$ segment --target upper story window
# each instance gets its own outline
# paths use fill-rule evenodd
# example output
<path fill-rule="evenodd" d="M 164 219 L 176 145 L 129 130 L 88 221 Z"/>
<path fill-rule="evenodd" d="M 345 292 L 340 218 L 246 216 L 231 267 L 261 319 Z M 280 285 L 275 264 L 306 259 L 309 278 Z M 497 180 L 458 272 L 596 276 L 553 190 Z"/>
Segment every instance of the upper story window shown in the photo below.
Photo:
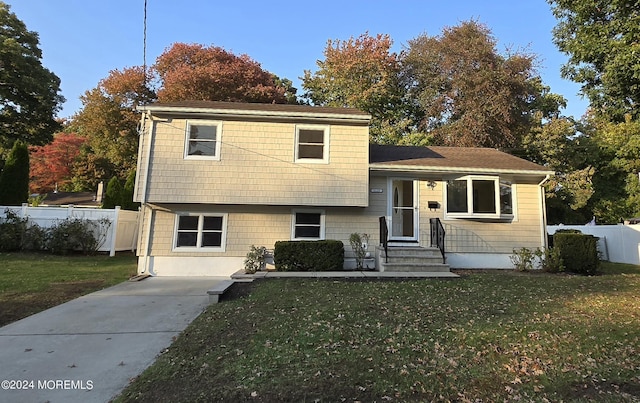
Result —
<path fill-rule="evenodd" d="M 190 159 L 207 159 L 220 160 L 220 140 L 222 129 L 222 122 L 210 121 L 187 121 L 186 126 L 185 152 L 184 157 Z"/>
<path fill-rule="evenodd" d="M 317 240 L 324 239 L 325 235 L 325 216 L 323 211 L 317 210 L 302 210 L 298 211 L 294 211 L 292 218 L 292 240 Z"/>
<path fill-rule="evenodd" d="M 446 181 L 446 211 L 447 217 L 454 218 L 477 218 L 512 219 L 514 214 L 513 201 L 512 192 L 513 194 L 512 184 L 497 177 L 487 176 L 468 176 L 462 178 Z"/>
<path fill-rule="evenodd" d="M 329 126 L 298 125 L 296 128 L 295 151 L 295 161 L 309 163 L 329 163 Z"/>
<path fill-rule="evenodd" d="M 226 228 L 227 214 L 178 214 L 176 217 L 176 227 L 175 234 L 174 249 L 179 250 L 225 251 L 226 233 Z"/>

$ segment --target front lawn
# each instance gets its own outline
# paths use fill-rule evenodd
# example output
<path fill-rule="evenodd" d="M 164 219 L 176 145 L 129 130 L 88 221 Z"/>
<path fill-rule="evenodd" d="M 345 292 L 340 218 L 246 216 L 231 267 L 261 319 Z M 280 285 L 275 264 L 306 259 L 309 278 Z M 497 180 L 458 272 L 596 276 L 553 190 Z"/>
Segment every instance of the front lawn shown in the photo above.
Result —
<path fill-rule="evenodd" d="M 95 256 L 56 256 L 44 254 L 0 253 L 0 326 L 4 325 L 86 294 L 124 281 L 136 272 L 136 257 L 128 253 L 111 257 L 103 255 Z"/>
<path fill-rule="evenodd" d="M 263 280 L 254 285 L 249 296 L 213 305 L 187 328 L 174 344 L 120 396 L 120 401 L 201 401 L 306 402 L 375 401 L 582 401 L 638 401 L 640 397 L 640 267 L 604 264 L 605 275 L 590 277 L 510 272 L 466 274 L 460 279 L 436 279 L 401 281 L 360 281 L 297 279 Z"/>

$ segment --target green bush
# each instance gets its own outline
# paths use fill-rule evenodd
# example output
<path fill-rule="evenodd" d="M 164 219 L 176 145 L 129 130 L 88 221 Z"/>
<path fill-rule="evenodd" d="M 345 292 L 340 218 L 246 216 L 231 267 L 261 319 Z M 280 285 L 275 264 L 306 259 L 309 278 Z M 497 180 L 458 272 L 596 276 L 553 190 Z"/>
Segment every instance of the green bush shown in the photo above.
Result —
<path fill-rule="evenodd" d="M 60 221 L 49 229 L 47 244 L 47 248 L 51 253 L 58 254 L 67 254 L 74 251 L 80 251 L 86 254 L 95 254 L 105 241 L 108 229 L 111 223 L 108 219 L 103 219 L 96 221 L 74 218 L 69 218 Z"/>
<path fill-rule="evenodd" d="M 555 233 L 570 234 L 582 234 L 582 232 L 580 230 L 576 229 L 559 229 L 555 231 Z"/>
<path fill-rule="evenodd" d="M 527 248 L 523 247 L 519 249 L 513 249 L 513 255 L 509 256 L 512 263 L 518 271 L 528 271 L 533 270 L 534 266 L 534 260 L 536 256 L 534 252 Z"/>
<path fill-rule="evenodd" d="M 274 252 L 274 262 L 277 271 L 338 271 L 343 269 L 344 261 L 344 246 L 342 242 L 337 240 L 322 240 L 320 241 L 280 241 L 276 242 Z"/>
<path fill-rule="evenodd" d="M 266 247 L 262 246 L 256 247 L 255 245 L 251 245 L 250 251 L 248 252 L 244 261 L 245 273 L 249 274 L 253 274 L 262 269 L 265 264 L 267 251 Z"/>
<path fill-rule="evenodd" d="M 591 235 L 567 232 L 556 232 L 554 235 L 554 248 L 559 249 L 559 255 L 564 265 L 565 271 L 581 274 L 592 275 L 596 273 L 600 265 L 600 261 L 597 246 L 597 242 L 598 238 Z"/>
<path fill-rule="evenodd" d="M 25 218 L 20 218 L 14 211 L 7 209 L 5 211 L 5 218 L 0 220 L 0 251 L 5 252 L 18 251 L 22 249 L 23 240 L 28 224 L 28 220 Z"/>
<path fill-rule="evenodd" d="M 23 236 L 21 248 L 24 251 L 41 251 L 46 248 L 47 239 L 48 235 L 48 230 L 34 223 L 27 226 Z"/>
<path fill-rule="evenodd" d="M 556 273 L 563 272 L 565 269 L 563 261 L 558 248 L 545 248 L 542 250 L 538 249 L 534 252 L 539 261 L 540 267 L 543 271 L 551 273 Z"/>

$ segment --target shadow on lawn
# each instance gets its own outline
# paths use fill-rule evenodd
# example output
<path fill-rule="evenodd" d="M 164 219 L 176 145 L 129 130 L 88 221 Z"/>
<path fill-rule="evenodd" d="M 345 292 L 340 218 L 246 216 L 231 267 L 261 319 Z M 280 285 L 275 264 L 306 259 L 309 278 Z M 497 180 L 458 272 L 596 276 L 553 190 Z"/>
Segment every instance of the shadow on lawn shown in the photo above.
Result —
<path fill-rule="evenodd" d="M 2 307 L 0 314 L 0 326 L 3 326 L 39 312 L 61 304 L 88 293 L 102 288 L 104 280 L 88 280 L 84 281 L 66 282 L 51 283 L 49 288 L 44 292 L 38 292 L 18 294 L 14 293 L 6 293 L 0 297 L 0 303 Z"/>

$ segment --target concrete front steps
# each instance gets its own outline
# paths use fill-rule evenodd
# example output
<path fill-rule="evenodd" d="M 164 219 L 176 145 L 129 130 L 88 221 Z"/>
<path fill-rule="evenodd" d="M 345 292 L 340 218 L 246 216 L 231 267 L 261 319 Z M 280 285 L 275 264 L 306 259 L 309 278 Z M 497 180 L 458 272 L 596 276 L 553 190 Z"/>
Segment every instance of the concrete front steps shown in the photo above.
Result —
<path fill-rule="evenodd" d="M 384 272 L 450 272 L 449 264 L 443 263 L 442 256 L 440 250 L 434 247 L 406 246 L 390 246 L 388 248 L 388 259 L 386 258 L 384 248 L 378 247 L 376 251 L 379 257 L 379 271 Z"/>

